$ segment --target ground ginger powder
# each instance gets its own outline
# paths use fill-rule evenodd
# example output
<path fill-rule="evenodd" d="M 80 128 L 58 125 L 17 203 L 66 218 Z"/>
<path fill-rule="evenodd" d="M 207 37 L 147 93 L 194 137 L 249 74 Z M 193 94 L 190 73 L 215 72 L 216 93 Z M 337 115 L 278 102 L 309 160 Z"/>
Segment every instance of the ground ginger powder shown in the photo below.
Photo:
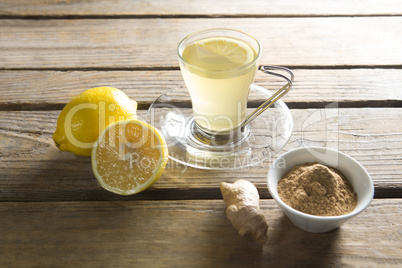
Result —
<path fill-rule="evenodd" d="M 357 196 L 352 187 L 340 171 L 334 168 L 328 167 L 324 165 L 316 163 L 306 163 L 295 167 L 288 172 L 278 183 L 278 193 L 282 201 L 296 210 L 309 214 L 320 216 L 336 216 L 346 214 L 354 210 L 357 204 Z"/>

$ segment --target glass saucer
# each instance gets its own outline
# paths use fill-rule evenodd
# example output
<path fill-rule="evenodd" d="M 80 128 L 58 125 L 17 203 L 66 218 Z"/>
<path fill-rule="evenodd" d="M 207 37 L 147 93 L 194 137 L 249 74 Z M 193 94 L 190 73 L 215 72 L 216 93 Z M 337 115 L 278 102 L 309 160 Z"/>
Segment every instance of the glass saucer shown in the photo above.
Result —
<path fill-rule="evenodd" d="M 276 102 L 249 124 L 247 126 L 239 139 L 225 144 L 213 145 L 202 143 L 196 136 L 196 129 L 192 112 L 190 96 L 186 88 L 182 87 L 169 90 L 160 96 L 153 102 L 148 110 L 146 120 L 148 123 L 160 130 L 164 137 L 168 146 L 169 153 L 169 157 L 173 160 L 188 166 L 201 169 L 226 170 L 237 169 L 251 166 L 269 164 L 269 160 L 286 145 L 291 135 L 293 128 L 293 121 L 292 116 L 286 104 L 281 99 Z M 253 84 L 250 87 L 247 114 L 249 114 L 257 107 L 272 95 L 268 90 L 260 86 Z"/>

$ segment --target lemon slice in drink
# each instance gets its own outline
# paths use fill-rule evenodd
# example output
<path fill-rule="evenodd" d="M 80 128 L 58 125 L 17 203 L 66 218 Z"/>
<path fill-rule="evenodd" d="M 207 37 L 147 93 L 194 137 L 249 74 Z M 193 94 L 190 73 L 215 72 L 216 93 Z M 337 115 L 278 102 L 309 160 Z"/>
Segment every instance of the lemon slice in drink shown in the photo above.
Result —
<path fill-rule="evenodd" d="M 131 195 L 143 191 L 152 185 L 161 175 L 165 168 L 168 158 L 168 151 L 165 140 L 159 131 L 153 127 L 141 121 L 133 119 L 115 122 L 108 126 L 100 135 L 92 150 L 92 154 L 91 158 L 93 171 L 95 176 L 103 188 L 117 194 L 124 195 Z"/>
<path fill-rule="evenodd" d="M 250 45 L 243 41 L 231 38 L 221 37 L 214 38 L 209 38 L 198 41 L 196 44 L 201 52 L 204 49 L 204 54 L 208 54 L 208 52 L 205 53 L 205 50 L 211 52 L 217 56 L 217 58 L 220 57 L 222 62 L 229 61 L 233 65 L 229 67 L 236 68 L 247 64 L 253 61 L 256 55 L 255 51 L 254 51 Z"/>

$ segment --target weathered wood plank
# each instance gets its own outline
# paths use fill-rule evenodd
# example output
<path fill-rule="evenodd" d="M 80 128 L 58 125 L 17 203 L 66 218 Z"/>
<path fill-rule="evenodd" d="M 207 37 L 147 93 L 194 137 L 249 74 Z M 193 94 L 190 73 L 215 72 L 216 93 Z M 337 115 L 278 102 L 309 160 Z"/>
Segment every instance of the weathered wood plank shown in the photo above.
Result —
<path fill-rule="evenodd" d="M 85 202 L 68 202 L 0 203 L 0 267 L 63 267 L 67 266 L 104 267 L 128 266 L 153 267 L 165 266 L 184 267 L 244 267 L 252 265 L 258 267 L 321 267 L 325 266 L 338 267 L 342 266 L 365 267 L 400 267 L 402 262 L 400 232 L 402 220 L 401 199 L 377 199 L 362 213 L 344 224 L 336 230 L 322 234 L 313 234 L 300 230 L 285 217 L 273 200 L 260 200 L 261 208 L 269 224 L 268 240 L 264 246 L 260 246 L 248 237 L 240 237 L 226 218 L 224 201 L 219 200 L 153 201 Z"/>
<path fill-rule="evenodd" d="M 400 1 L 396 0 L 385 0 L 380 3 L 375 0 L 364 1 L 360 0 L 322 1 L 316 1 L 312 0 L 304 1 L 265 1 L 261 0 L 235 1 L 223 0 L 225 1 L 205 0 L 187 1 L 171 0 L 167 1 L 161 0 L 146 1 L 146 0 L 139 1 L 121 0 L 112 2 L 105 0 L 97 1 L 91 0 L 81 1 L 37 0 L 33 1 L 25 0 L 3 0 L 0 4 L 0 15 L 35 16 L 65 16 L 69 15 L 90 16 L 112 16 L 121 15 L 148 16 L 152 15 L 157 16 L 181 16 L 185 15 L 200 16 L 268 16 L 273 15 L 277 16 L 348 15 L 398 15 L 402 14 L 402 7 Z"/>
<path fill-rule="evenodd" d="M 191 199 L 216 198 L 220 196 L 218 185 L 222 181 L 234 181 L 239 178 L 246 178 L 255 184 L 263 198 L 270 198 L 266 185 L 266 175 L 272 159 L 263 157 L 261 165 L 233 171 L 210 171 L 188 168 L 171 160 L 162 176 L 152 188 L 137 195 L 124 197 L 107 192 L 100 187 L 92 173 L 90 159 L 59 151 L 54 145 L 51 136 L 55 128 L 59 111 L 2 111 L 0 117 L 0 201 L 37 201 L 60 200 L 173 199 Z M 323 146 L 337 149 L 350 155 L 360 162 L 371 173 L 376 189 L 376 197 L 402 197 L 402 126 L 400 122 L 402 115 L 402 108 L 362 108 L 356 109 L 338 108 L 326 108 L 324 109 L 291 109 L 294 119 L 294 131 L 290 141 L 282 152 L 304 145 L 309 146 Z M 145 111 L 139 111 L 140 119 L 145 119 Z M 262 128 L 259 133 L 264 133 Z"/>
<path fill-rule="evenodd" d="M 53 68 L 71 69 L 84 68 L 129 68 L 177 68 L 178 64 L 176 52 L 176 48 L 180 40 L 191 32 L 207 28 L 220 27 L 228 27 L 243 30 L 253 35 L 261 42 L 263 49 L 260 64 L 295 66 L 401 66 L 402 54 L 400 47 L 402 43 L 402 17 L 398 17 L 304 18 L 264 18 L 210 19 L 129 19 L 29 20 L 0 20 L 0 68 L 34 69 Z"/>
<path fill-rule="evenodd" d="M 147 108 L 159 95 L 168 90 L 177 90 L 177 102 L 189 103 L 188 95 L 180 71 L 166 71 L 65 71 L 0 71 L 0 109 L 4 110 L 57 109 L 62 109 L 67 102 L 74 96 L 89 88 L 106 85 L 122 89 L 129 97 L 138 101 L 141 108 Z M 340 106 L 352 106 L 356 107 L 365 106 L 402 106 L 402 77 L 402 69 L 367 69 L 327 70 L 310 70 L 294 69 L 294 73 L 296 78 L 292 91 L 283 98 L 289 107 L 322 107 L 332 102 L 338 102 Z M 280 88 L 283 83 L 282 81 L 259 72 L 256 78 L 256 84 L 260 85 L 272 90 Z"/>

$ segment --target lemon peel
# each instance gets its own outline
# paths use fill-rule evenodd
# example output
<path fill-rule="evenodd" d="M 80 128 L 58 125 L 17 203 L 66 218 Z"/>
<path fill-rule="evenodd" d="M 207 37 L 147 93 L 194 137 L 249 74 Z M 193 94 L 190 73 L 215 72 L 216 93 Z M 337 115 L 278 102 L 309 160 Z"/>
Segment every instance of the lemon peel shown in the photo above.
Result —
<path fill-rule="evenodd" d="M 122 91 L 118 89 L 110 87 L 99 87 L 86 90 L 72 99 L 62 110 L 58 118 L 56 130 L 53 134 L 53 139 L 57 147 L 62 151 L 68 151 L 83 156 L 91 156 L 92 148 L 100 133 L 110 124 L 120 120 L 124 120 L 129 118 L 136 119 L 137 102 L 131 99 Z"/>

